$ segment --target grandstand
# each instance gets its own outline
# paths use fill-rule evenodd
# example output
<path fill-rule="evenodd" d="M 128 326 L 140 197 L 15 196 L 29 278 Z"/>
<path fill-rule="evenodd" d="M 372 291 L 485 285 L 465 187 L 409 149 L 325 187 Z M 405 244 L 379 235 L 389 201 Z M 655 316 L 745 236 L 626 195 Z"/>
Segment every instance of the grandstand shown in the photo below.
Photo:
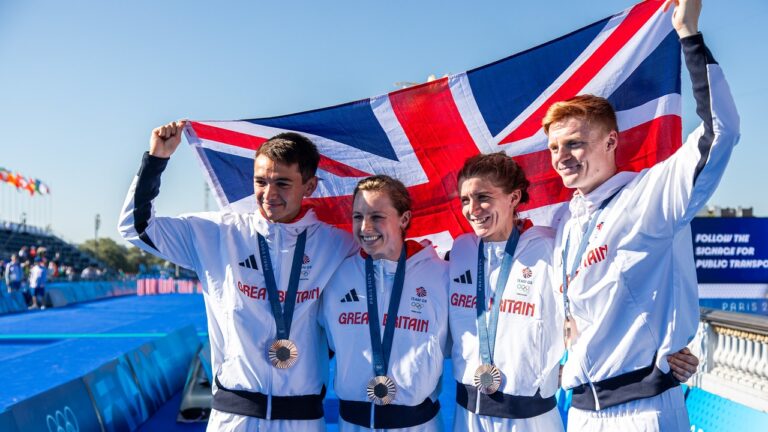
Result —
<path fill-rule="evenodd" d="M 0 224 L 0 259 L 8 259 L 12 254 L 16 253 L 24 246 L 46 247 L 49 259 L 59 253 L 61 263 L 72 266 L 77 273 L 89 266 L 95 266 L 101 268 L 107 267 L 104 263 L 51 233 L 38 228 L 26 225 L 5 222 Z"/>

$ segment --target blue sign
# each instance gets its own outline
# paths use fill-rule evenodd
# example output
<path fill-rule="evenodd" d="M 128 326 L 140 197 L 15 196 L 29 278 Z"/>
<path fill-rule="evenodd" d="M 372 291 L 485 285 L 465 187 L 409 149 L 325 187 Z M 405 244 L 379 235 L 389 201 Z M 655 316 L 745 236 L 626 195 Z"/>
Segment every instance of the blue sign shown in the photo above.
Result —
<path fill-rule="evenodd" d="M 694 255 L 699 284 L 745 284 L 768 283 L 768 218 L 696 218 L 691 222 Z"/>
<path fill-rule="evenodd" d="M 738 298 L 702 298 L 699 302 L 700 306 L 729 312 L 733 312 L 754 314 L 768 316 L 768 299 Z"/>

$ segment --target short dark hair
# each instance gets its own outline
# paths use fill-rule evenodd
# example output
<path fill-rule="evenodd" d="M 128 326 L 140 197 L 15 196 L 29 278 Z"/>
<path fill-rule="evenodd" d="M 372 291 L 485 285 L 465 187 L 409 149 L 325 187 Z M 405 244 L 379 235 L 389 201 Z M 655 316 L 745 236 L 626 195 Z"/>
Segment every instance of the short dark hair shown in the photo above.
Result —
<path fill-rule="evenodd" d="M 509 194 L 516 190 L 520 190 L 521 196 L 519 204 L 523 204 L 529 201 L 528 187 L 530 183 L 521 167 L 515 162 L 513 158 L 502 152 L 476 155 L 467 159 L 457 176 L 457 182 L 460 188 L 461 183 L 466 180 L 475 177 L 486 178 L 491 181 L 494 185 L 502 189 L 505 194 Z"/>
<path fill-rule="evenodd" d="M 263 155 L 273 161 L 288 165 L 297 164 L 302 177 L 302 181 L 306 183 L 310 179 L 315 176 L 319 164 L 320 156 L 316 146 L 310 139 L 300 134 L 292 132 L 286 132 L 274 136 L 262 144 L 256 152 L 255 157 Z"/>

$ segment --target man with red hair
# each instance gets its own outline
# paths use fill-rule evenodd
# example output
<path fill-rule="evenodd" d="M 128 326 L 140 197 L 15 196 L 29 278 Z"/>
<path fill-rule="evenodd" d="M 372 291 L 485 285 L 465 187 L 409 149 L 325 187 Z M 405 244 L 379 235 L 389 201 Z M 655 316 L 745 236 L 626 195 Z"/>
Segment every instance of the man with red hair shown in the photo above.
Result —
<path fill-rule="evenodd" d="M 553 165 L 567 187 L 577 189 L 556 235 L 555 270 L 564 316 L 564 333 L 569 352 L 562 376 L 562 387 L 573 390 L 573 401 L 568 420 L 568 431 L 633 430 L 690 431 L 685 403 L 678 381 L 689 377 L 670 373 L 670 364 L 676 360 L 666 357 L 686 346 L 695 333 L 699 319 L 697 282 L 691 246 L 690 221 L 713 194 L 739 136 L 738 114 L 719 65 L 715 62 L 697 28 L 702 0 L 668 0 L 664 8 L 675 5 L 672 22 L 679 36 L 702 124 L 690 135 L 682 147 L 667 160 L 639 173 L 617 171 L 616 154 L 621 147 L 615 112 L 606 99 L 585 94 L 551 106 L 543 122 Z"/>

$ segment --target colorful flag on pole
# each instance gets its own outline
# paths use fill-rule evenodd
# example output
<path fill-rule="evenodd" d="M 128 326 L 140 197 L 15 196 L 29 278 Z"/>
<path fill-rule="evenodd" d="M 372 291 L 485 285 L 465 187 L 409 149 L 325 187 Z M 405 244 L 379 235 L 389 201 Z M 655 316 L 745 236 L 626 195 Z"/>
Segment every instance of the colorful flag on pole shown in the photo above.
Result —
<path fill-rule="evenodd" d="M 522 210 L 538 224 L 549 224 L 572 192 L 565 189 L 552 167 L 540 121 L 551 103 L 587 92 L 608 98 L 617 111 L 622 145 L 618 152 L 619 169 L 639 171 L 669 157 L 681 144 L 680 45 L 670 22 L 670 13 L 661 11 L 662 1 L 651 0 L 544 44 L 473 70 L 387 94 L 323 109 L 275 117 L 234 121 L 192 121 L 184 132 L 196 152 L 222 209 L 246 213 L 256 210 L 252 184 L 254 151 L 268 138 L 282 132 L 295 131 L 310 137 L 322 153 L 318 176 L 321 182 L 311 201 L 321 219 L 347 229 L 351 221 L 351 193 L 358 180 L 373 174 L 385 174 L 398 178 L 408 186 L 414 202 L 414 217 L 408 234 L 413 237 L 429 236 L 443 248 L 449 247 L 453 237 L 471 230 L 461 214 L 457 191 L 456 174 L 466 158 L 476 154 L 503 151 L 518 160 L 531 182 L 531 200 Z"/>

